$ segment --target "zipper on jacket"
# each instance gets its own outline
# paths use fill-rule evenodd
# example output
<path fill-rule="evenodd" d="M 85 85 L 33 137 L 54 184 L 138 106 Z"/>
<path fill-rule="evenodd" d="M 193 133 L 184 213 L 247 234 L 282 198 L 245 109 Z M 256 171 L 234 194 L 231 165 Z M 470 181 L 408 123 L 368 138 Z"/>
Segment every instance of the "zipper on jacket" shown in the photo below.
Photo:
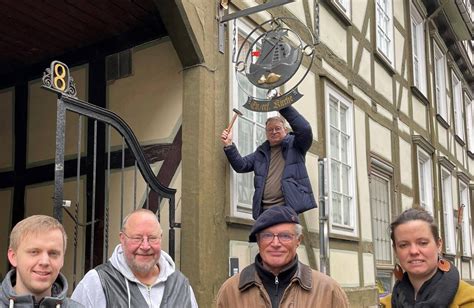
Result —
<path fill-rule="evenodd" d="M 150 286 L 146 285 L 147 292 L 150 305 L 150 306 L 148 307 L 153 308 L 153 304 L 152 300 L 151 293 L 152 286 Z"/>
<path fill-rule="evenodd" d="M 275 276 L 275 292 L 276 290 L 275 294 L 276 298 L 278 298 L 279 290 L 279 281 L 278 276 Z"/>

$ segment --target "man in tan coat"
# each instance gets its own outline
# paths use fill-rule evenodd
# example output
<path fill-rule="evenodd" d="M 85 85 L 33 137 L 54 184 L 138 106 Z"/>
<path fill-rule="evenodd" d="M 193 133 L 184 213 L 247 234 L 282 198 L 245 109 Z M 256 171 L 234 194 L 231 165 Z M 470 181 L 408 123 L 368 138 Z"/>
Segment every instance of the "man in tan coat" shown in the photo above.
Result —
<path fill-rule="evenodd" d="M 258 243 L 259 250 L 254 263 L 244 268 L 242 272 L 228 279 L 221 287 L 217 296 L 217 308 L 258 307 L 276 308 L 295 307 L 309 307 L 342 308 L 349 307 L 347 296 L 338 284 L 331 278 L 299 262 L 296 251 L 301 242 L 302 236 L 302 227 L 299 222 L 296 212 L 288 206 L 277 206 L 264 211 L 257 219 L 252 229 L 249 240 Z"/>

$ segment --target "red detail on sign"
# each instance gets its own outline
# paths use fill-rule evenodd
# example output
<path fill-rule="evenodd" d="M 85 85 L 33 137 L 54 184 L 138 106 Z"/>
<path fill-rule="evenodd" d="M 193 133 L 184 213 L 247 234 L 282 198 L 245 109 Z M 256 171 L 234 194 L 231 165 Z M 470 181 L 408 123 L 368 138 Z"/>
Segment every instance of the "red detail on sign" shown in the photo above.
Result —
<path fill-rule="evenodd" d="M 257 50 L 252 52 L 251 51 L 251 55 L 255 57 L 259 57 L 261 53 L 260 54 L 260 50 Z"/>

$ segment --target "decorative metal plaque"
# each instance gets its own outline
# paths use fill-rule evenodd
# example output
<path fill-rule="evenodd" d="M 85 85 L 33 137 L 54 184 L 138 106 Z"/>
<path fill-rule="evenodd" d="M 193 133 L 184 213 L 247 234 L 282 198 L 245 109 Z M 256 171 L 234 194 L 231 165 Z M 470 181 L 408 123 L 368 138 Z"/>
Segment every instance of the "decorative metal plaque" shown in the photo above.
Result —
<path fill-rule="evenodd" d="M 59 61 L 53 61 L 43 74 L 42 80 L 43 86 L 54 90 L 62 93 L 69 96 L 76 97 L 77 93 L 74 80 L 70 73 L 69 69 L 67 65 Z"/>
<path fill-rule="evenodd" d="M 311 69 L 315 53 L 315 38 L 312 32 L 302 23 L 294 18 L 279 17 L 262 23 L 249 33 L 245 39 L 241 42 L 235 62 L 235 72 L 239 86 L 248 96 L 247 102 L 243 105 L 247 109 L 258 112 L 266 112 L 279 110 L 292 104 L 303 96 L 297 88 Z M 299 32 L 288 27 L 288 23 L 298 24 Z M 311 40 L 311 44 L 304 43 L 301 37 Z M 303 61 L 308 67 L 301 67 Z"/>

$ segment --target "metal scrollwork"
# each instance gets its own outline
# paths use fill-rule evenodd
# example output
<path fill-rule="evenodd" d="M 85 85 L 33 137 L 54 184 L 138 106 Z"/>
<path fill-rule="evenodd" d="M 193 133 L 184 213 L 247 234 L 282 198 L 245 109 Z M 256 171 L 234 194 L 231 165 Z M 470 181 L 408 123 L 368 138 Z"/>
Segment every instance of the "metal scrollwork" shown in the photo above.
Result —
<path fill-rule="evenodd" d="M 261 24 L 248 34 L 241 44 L 235 61 L 235 73 L 240 87 L 248 96 L 248 100 L 243 106 L 253 111 L 264 112 L 279 110 L 292 104 L 303 96 L 297 89 L 310 70 L 314 59 L 316 42 L 313 33 L 303 24 L 298 20 L 294 18 L 279 17 L 267 21 Z M 303 31 L 289 28 L 288 23 L 297 23 L 301 24 Z M 290 84 L 289 90 L 280 94 L 280 87 L 286 84 Z M 306 68 L 300 69 L 302 62 L 308 63 Z M 301 37 L 304 37 L 311 42 L 305 43 Z M 261 90 L 253 91 L 251 85 Z M 262 28 L 267 30 L 262 32 Z"/>
<path fill-rule="evenodd" d="M 76 97 L 77 93 L 74 79 L 70 74 L 69 69 L 67 65 L 59 61 L 53 61 L 48 69 L 47 67 L 43 75 L 42 80 L 43 86 L 54 90 L 62 93 L 69 96 Z"/>

